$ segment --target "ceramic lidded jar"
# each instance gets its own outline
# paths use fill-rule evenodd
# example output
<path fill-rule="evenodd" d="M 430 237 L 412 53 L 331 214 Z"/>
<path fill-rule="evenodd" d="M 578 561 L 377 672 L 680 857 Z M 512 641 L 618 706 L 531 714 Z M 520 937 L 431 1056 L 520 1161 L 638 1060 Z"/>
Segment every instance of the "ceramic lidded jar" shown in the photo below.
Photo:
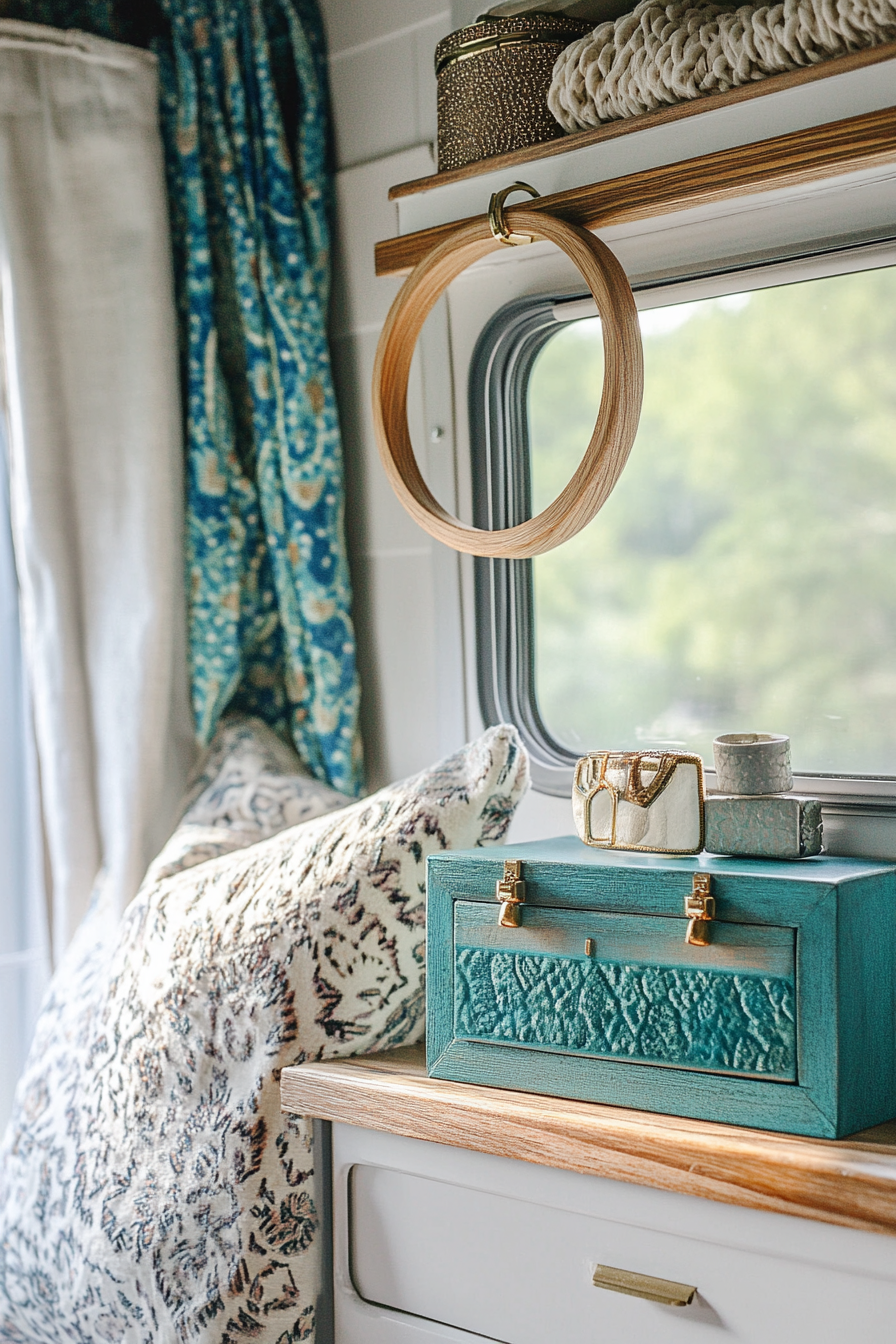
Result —
<path fill-rule="evenodd" d="M 790 754 L 790 739 L 787 735 L 759 733 L 731 733 L 715 738 L 713 748 L 718 790 L 726 794 L 755 796 L 775 794 L 789 791 L 793 784 Z"/>

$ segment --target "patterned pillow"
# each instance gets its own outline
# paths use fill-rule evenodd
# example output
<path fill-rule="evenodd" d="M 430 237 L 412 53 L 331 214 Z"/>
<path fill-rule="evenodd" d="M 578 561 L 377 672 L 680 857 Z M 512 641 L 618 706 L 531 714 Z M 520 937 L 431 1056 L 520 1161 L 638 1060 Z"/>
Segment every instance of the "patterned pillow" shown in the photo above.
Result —
<path fill-rule="evenodd" d="M 264 721 L 245 715 L 233 715 L 223 720 L 206 755 L 186 799 L 186 809 L 177 830 L 150 866 L 145 880 L 151 882 L 266 838 L 284 829 L 347 805 L 352 800 L 310 776 L 295 751 L 283 742 Z"/>
<path fill-rule="evenodd" d="M 287 1344 L 312 1339 L 319 1272 L 309 1123 L 279 1114 L 279 1073 L 286 1064 L 407 1044 L 423 1034 L 424 858 L 434 850 L 499 843 L 528 781 L 528 765 L 514 729 L 500 726 L 429 771 L 346 808 L 143 888 L 116 927 L 100 907 L 88 916 L 50 987 L 0 1156 L 0 1339 L 25 1344 L 197 1341 L 219 1344 Z"/>

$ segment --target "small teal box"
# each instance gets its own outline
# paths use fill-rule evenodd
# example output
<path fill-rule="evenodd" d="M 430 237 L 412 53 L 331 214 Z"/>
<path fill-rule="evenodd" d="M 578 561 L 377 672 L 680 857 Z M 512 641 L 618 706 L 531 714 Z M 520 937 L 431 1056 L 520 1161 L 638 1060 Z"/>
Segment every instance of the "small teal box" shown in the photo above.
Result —
<path fill-rule="evenodd" d="M 896 1117 L 896 867 L 883 863 L 822 856 L 791 862 L 710 857 L 682 858 L 591 850 L 574 837 L 494 849 L 441 853 L 428 858 L 427 1061 L 430 1076 L 811 1136 L 838 1138 Z M 509 914 L 519 927 L 501 925 L 495 887 L 505 874 L 505 860 L 519 860 L 525 900 Z M 691 922 L 702 901 L 708 919 Z"/>

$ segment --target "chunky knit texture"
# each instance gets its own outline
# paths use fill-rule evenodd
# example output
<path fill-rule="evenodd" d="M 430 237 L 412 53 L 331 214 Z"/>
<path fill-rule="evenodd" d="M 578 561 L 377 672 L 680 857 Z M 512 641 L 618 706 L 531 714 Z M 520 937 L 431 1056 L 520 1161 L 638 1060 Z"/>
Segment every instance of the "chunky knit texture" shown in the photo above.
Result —
<path fill-rule="evenodd" d="M 656 0 L 644 0 L 631 13 L 601 25 L 566 48 L 557 60 L 547 102 L 552 113 L 567 131 L 575 131 L 735 87 L 896 39 L 896 3 L 892 0 L 789 0 L 773 5 L 731 7 L 683 2 L 664 4 Z"/>

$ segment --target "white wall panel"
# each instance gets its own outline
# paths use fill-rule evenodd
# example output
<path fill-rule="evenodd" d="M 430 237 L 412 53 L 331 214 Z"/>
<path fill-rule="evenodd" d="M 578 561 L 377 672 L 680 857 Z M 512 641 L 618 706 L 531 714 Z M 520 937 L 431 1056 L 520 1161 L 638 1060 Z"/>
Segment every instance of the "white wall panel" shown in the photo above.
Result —
<path fill-rule="evenodd" d="M 355 609 L 361 649 L 362 716 L 367 756 L 368 785 L 372 788 L 417 772 L 440 757 L 440 744 L 435 702 L 435 674 L 437 653 L 432 556 L 429 547 L 395 548 L 392 553 L 366 556 L 362 575 L 355 585 Z"/>
<path fill-rule="evenodd" d="M 437 137 L 437 84 L 435 72 L 434 55 L 437 44 L 453 27 L 449 11 L 445 10 L 429 23 L 415 31 L 416 65 L 416 88 L 419 140 L 435 142 Z"/>
<path fill-rule="evenodd" d="M 387 193 L 393 183 L 433 171 L 430 146 L 420 146 L 339 171 L 336 184 L 337 210 L 332 338 L 333 365 L 343 433 L 347 489 L 346 524 L 355 595 L 354 609 L 362 684 L 362 722 L 370 787 L 418 771 L 465 740 L 463 661 L 460 634 L 460 604 L 457 556 L 433 542 L 410 518 L 395 499 L 380 463 L 373 432 L 371 382 L 378 334 L 401 281 L 375 278 L 373 244 L 397 232 L 397 212 Z M 453 411 L 447 310 L 443 304 L 427 325 L 412 371 L 409 393 L 409 420 L 422 469 L 433 490 L 448 507 L 455 507 Z"/>
<path fill-rule="evenodd" d="M 515 812 L 508 834 L 507 843 L 514 844 L 551 838 L 561 835 L 573 833 L 574 827 L 569 797 L 556 797 L 530 791 L 522 801 Z"/>
<path fill-rule="evenodd" d="M 381 37 L 339 50 L 330 49 L 330 72 L 337 159 L 340 168 L 367 162 L 436 137 L 436 84 L 433 59 L 436 44 L 451 28 L 450 10 L 444 8 L 431 15 L 425 12 L 417 22 Z"/>
<path fill-rule="evenodd" d="M 329 51 L 331 56 L 377 40 L 387 39 L 397 32 L 416 26 L 448 10 L 447 0 L 321 0 L 321 9 L 327 33 Z"/>
<path fill-rule="evenodd" d="M 375 44 L 331 58 L 330 74 L 336 145 L 337 163 L 342 167 L 367 161 L 412 145 L 417 141 L 416 49 L 413 32 L 406 32 L 389 41 Z"/>
<path fill-rule="evenodd" d="M 378 333 L 368 331 L 339 339 L 333 343 L 334 369 L 343 428 L 348 493 L 347 526 L 350 547 L 353 553 L 378 554 L 413 549 L 430 551 L 430 538 L 410 517 L 398 502 L 383 471 L 374 437 L 370 390 Z M 412 378 L 409 401 L 412 421 L 419 428 L 421 404 L 418 378 Z"/>
<path fill-rule="evenodd" d="M 451 0 L 452 29 L 458 29 L 472 23 L 486 10 L 490 7 L 489 3 L 484 3 L 480 0 Z"/>
<path fill-rule="evenodd" d="M 380 327 L 401 284 L 400 279 L 376 277 L 374 266 L 374 243 L 397 234 L 397 205 L 388 200 L 389 185 L 401 178 L 392 175 L 424 176 L 433 170 L 433 159 L 429 145 L 419 145 L 403 153 L 340 171 L 336 179 L 337 234 L 334 253 L 333 334 L 338 335 Z"/>

